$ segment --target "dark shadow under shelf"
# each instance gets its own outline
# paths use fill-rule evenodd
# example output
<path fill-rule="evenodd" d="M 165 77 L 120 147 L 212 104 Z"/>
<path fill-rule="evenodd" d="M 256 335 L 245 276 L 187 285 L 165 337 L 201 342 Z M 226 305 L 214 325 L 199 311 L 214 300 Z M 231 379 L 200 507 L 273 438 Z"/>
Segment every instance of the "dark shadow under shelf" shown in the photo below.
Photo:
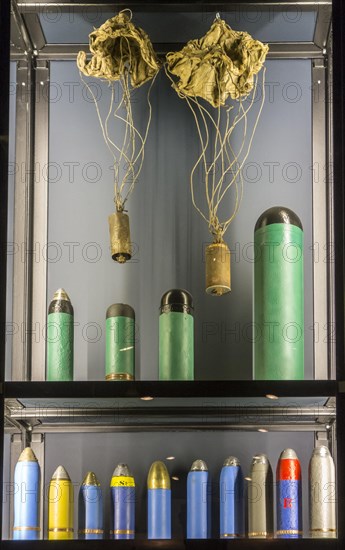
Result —
<path fill-rule="evenodd" d="M 101 397 L 138 398 L 147 396 L 167 398 L 181 397 L 185 398 L 200 397 L 265 397 L 268 393 L 282 397 L 296 397 L 333 396 L 337 394 L 338 388 L 337 382 L 328 380 L 309 381 L 233 381 L 229 380 L 221 381 L 205 381 L 144 381 L 122 382 L 89 381 L 63 382 L 5 382 L 3 386 L 4 397 L 11 398 L 23 397 L 58 398 L 77 397 L 94 398 Z"/>
<path fill-rule="evenodd" d="M 18 431 L 18 426 L 47 433 L 66 431 L 143 431 L 166 430 L 249 430 L 268 429 L 272 431 L 327 431 L 335 418 L 335 398 L 337 394 L 337 383 L 331 381 L 269 382 L 228 381 L 220 382 L 78 382 L 62 383 L 40 382 L 4 383 L 6 431 Z"/>
<path fill-rule="evenodd" d="M 338 540 L 334 539 L 309 539 L 281 540 L 276 539 L 266 540 L 240 539 L 242 540 L 228 540 L 210 539 L 208 540 L 187 540 L 151 541 L 146 540 L 120 541 L 107 540 L 101 541 L 39 541 L 35 542 L 31 541 L 4 541 L 0 543 L 3 550 L 10 550 L 16 548 L 24 550 L 32 550 L 37 548 L 37 550 L 70 550 L 74 549 L 79 550 L 102 550 L 111 548 L 121 550 L 156 550 L 229 550 L 233 548 L 260 550 L 271 548 L 286 550 L 297 548 L 306 550 L 321 549 L 325 550 L 338 548 Z"/>

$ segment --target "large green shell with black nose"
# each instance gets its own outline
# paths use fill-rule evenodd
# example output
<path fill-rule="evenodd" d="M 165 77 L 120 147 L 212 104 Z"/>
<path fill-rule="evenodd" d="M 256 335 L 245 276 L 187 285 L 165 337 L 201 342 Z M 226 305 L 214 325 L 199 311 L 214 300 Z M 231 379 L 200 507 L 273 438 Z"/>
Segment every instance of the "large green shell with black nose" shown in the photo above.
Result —
<path fill-rule="evenodd" d="M 253 334 L 254 356 L 254 380 L 299 380 L 304 379 L 304 297 L 303 252 L 303 228 L 300 220 L 296 214 L 287 208 L 277 206 L 265 211 L 259 218 L 255 226 L 254 243 L 255 249 L 254 272 L 254 313 Z"/>

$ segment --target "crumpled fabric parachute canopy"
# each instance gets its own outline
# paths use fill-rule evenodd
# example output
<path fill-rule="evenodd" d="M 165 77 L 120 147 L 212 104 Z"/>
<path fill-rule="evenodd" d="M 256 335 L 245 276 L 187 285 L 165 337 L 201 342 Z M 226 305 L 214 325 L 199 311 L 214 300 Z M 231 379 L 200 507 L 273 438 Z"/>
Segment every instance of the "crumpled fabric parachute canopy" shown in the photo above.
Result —
<path fill-rule="evenodd" d="M 143 29 L 134 25 L 124 10 L 114 17 L 108 20 L 89 35 L 89 48 L 93 55 L 89 63 L 85 52 L 79 51 L 77 58 L 77 65 L 81 72 L 86 75 L 105 79 L 109 81 L 115 81 L 120 79 L 126 71 L 129 71 L 132 86 L 136 88 L 153 78 L 160 69 L 160 64 L 149 38 Z"/>
<path fill-rule="evenodd" d="M 253 38 L 246 32 L 233 31 L 224 20 L 216 19 L 204 37 L 189 41 L 180 52 L 171 52 L 166 55 L 168 71 L 180 79 L 172 85 L 181 97 L 199 97 L 205 99 L 214 107 L 224 105 L 228 97 L 235 99 L 247 96 L 254 87 L 254 75 L 258 73 L 262 67 L 268 51 L 268 46 Z"/>

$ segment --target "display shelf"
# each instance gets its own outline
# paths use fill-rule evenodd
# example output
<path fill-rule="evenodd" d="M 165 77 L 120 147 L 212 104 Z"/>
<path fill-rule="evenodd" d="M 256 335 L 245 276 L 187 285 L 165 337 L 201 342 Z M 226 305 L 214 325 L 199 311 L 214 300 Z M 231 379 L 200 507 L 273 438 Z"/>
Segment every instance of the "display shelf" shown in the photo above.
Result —
<path fill-rule="evenodd" d="M 132 9 L 149 11 L 159 9 L 160 12 L 169 11 L 177 11 L 182 12 L 185 10 L 191 11 L 210 10 L 237 10 L 239 6 L 244 7 L 268 7 L 272 4 L 272 0 L 238 0 L 235 2 L 220 2 L 216 0 L 207 0 L 207 2 L 200 0 L 179 0 L 172 2 L 169 0 L 151 0 L 143 2 L 134 1 L 131 5 Z M 33 2 L 30 0 L 22 0 L 18 3 L 20 7 L 30 6 L 34 9 L 45 3 L 46 7 L 50 4 L 56 6 L 56 0 L 37 0 Z M 76 7 L 82 8 L 83 5 L 91 5 L 87 2 L 75 2 L 72 0 L 59 1 L 60 6 L 66 8 L 72 4 Z M 114 6 L 113 0 L 92 0 L 92 5 L 97 6 Z M 304 0 L 302 4 L 307 7 L 315 8 L 315 0 Z M 124 0 L 120 0 L 116 4 L 119 9 L 123 6 L 128 6 L 128 1 Z M 332 0 L 324 0 L 316 3 L 326 6 L 332 4 Z M 283 2 L 279 2 L 282 6 L 291 4 L 294 5 L 290 0 Z"/>
<path fill-rule="evenodd" d="M 3 550 L 10 550 L 14 548 L 26 549 L 31 550 L 35 548 L 39 550 L 65 550 L 69 549 L 86 550 L 100 550 L 108 548 L 115 548 L 119 550 L 141 550 L 139 549 L 182 550 L 186 549 L 195 550 L 222 550 L 236 548 L 259 550 L 269 548 L 274 548 L 284 550 L 291 550 L 291 548 L 303 548 L 304 550 L 319 549 L 333 549 L 340 548 L 337 540 L 304 539 L 286 540 L 281 539 L 261 540 L 246 539 L 236 540 L 228 540 L 211 539 L 207 540 L 181 540 L 157 541 L 141 540 L 123 541 L 119 540 L 115 541 L 111 540 L 95 541 L 82 541 L 78 540 L 72 541 L 4 541 L 0 543 Z"/>
<path fill-rule="evenodd" d="M 328 431 L 335 420 L 335 399 L 338 389 L 337 382 L 263 382 L 225 381 L 221 382 L 131 382 L 29 383 L 4 383 L 6 430 L 18 429 L 18 425 L 34 431 L 36 427 L 43 433 L 67 430 L 80 432 L 96 430 L 109 431 L 157 430 L 234 429 L 257 430 L 261 428 L 268 428 L 273 431 Z"/>
<path fill-rule="evenodd" d="M 139 381 L 117 382 L 93 381 L 59 382 L 4 382 L 3 387 L 3 394 L 5 398 L 105 398 L 111 397 L 124 398 L 140 398 L 148 396 L 156 398 L 211 398 L 230 397 L 239 398 L 264 398 L 268 393 L 280 397 L 293 397 L 336 396 L 338 391 L 338 385 L 336 381 L 325 380 L 309 381 L 277 381 L 219 380 L 215 381 L 209 380 L 202 381 Z"/>

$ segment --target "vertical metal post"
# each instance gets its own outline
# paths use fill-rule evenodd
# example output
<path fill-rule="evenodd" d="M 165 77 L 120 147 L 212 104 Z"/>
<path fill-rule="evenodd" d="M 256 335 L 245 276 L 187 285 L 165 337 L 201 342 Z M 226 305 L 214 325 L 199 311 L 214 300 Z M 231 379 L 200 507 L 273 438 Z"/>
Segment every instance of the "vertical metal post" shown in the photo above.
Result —
<path fill-rule="evenodd" d="M 31 350 L 31 339 L 28 333 L 31 329 L 31 313 L 30 309 L 31 297 L 32 257 L 32 216 L 33 194 L 33 123 L 34 101 L 33 70 L 31 57 L 29 53 L 27 61 L 18 61 L 17 72 L 16 118 L 16 164 L 14 210 L 14 246 L 16 250 L 13 263 L 13 287 L 15 291 L 13 297 L 13 323 L 17 333 L 13 335 L 12 354 L 12 380 L 30 380 Z"/>
<path fill-rule="evenodd" d="M 314 344 L 314 379 L 319 380 L 328 378 L 327 315 L 328 311 L 327 298 L 327 256 L 328 252 L 327 239 L 327 213 L 326 206 L 327 202 L 326 183 L 326 72 L 324 60 L 316 60 L 313 62 L 312 81 L 313 99 L 312 103 L 313 149 L 312 153 L 313 163 L 312 169 L 313 179 L 313 247 L 314 251 L 313 260 L 314 306 L 314 322 L 317 328 Z"/>
<path fill-rule="evenodd" d="M 328 184 L 327 189 L 328 193 L 327 202 L 327 209 L 329 213 L 328 220 L 328 240 L 329 252 L 327 265 L 328 273 L 328 325 L 329 329 L 327 332 L 329 359 L 329 378 L 336 379 L 336 337 L 335 306 L 336 302 L 335 281 L 335 243 L 334 216 L 335 202 L 336 198 L 334 192 L 334 175 L 333 171 L 334 155 L 333 124 L 334 124 L 333 105 L 333 64 L 332 29 L 331 29 L 327 45 L 327 92 L 326 96 L 327 118 L 327 166 L 326 175 Z"/>
<path fill-rule="evenodd" d="M 340 392 L 337 397 L 337 463 L 336 475 L 337 485 L 337 521 L 338 529 L 339 549 L 344 548 L 345 538 L 345 522 L 343 518 L 343 506 L 345 495 L 345 473 L 343 464 L 345 453 L 345 432 L 343 420 L 345 416 L 345 393 Z"/>
<path fill-rule="evenodd" d="M 345 147 L 345 112 L 344 108 L 345 98 L 345 3 L 341 0 L 333 0 L 332 25 L 333 38 L 332 43 L 333 64 L 335 69 L 333 73 L 333 89 L 332 100 L 335 113 L 332 132 L 335 146 L 334 150 L 333 167 L 334 180 L 333 185 L 335 198 L 333 212 L 334 234 L 334 272 L 335 302 L 336 339 L 335 348 L 336 371 L 337 381 L 345 380 L 344 362 L 345 358 L 344 337 L 344 243 L 345 213 L 344 209 L 345 167 L 344 153 Z M 345 398 L 344 387 L 344 382 L 339 382 L 340 389 L 337 399 L 337 461 L 338 535 L 338 549 L 345 547 L 345 524 L 343 507 L 345 499 L 345 472 L 343 467 L 345 454 L 345 429 L 344 425 L 345 409 Z"/>
<path fill-rule="evenodd" d="M 1 477 L 0 490 L 0 541 L 2 538 L 2 525 L 3 481 L 2 483 L 3 469 L 4 433 L 4 407 L 3 386 L 5 371 L 5 343 L 6 303 L 7 245 L 6 247 L 7 235 L 8 182 L 8 147 L 9 125 L 9 64 L 10 42 L 10 6 L 9 2 L 0 2 L 0 37 L 1 41 L 0 54 L 0 72 L 1 76 L 0 97 L 0 179 L 1 183 L 0 188 L 0 263 L 1 267 L 0 272 L 0 324 L 1 328 L 0 333 L 0 473 Z"/>
<path fill-rule="evenodd" d="M 37 61 L 35 72 L 35 114 L 34 121 L 35 129 L 34 152 L 34 182 L 35 190 L 33 202 L 34 215 L 33 224 L 33 240 L 34 254 L 32 268 L 32 336 L 31 350 L 32 356 L 31 379 L 35 381 L 45 381 L 45 330 L 47 307 L 46 289 L 47 285 L 47 264 L 44 253 L 44 248 L 47 243 L 48 209 L 48 185 L 47 176 L 48 172 L 49 136 L 49 63 L 45 61 Z"/>

